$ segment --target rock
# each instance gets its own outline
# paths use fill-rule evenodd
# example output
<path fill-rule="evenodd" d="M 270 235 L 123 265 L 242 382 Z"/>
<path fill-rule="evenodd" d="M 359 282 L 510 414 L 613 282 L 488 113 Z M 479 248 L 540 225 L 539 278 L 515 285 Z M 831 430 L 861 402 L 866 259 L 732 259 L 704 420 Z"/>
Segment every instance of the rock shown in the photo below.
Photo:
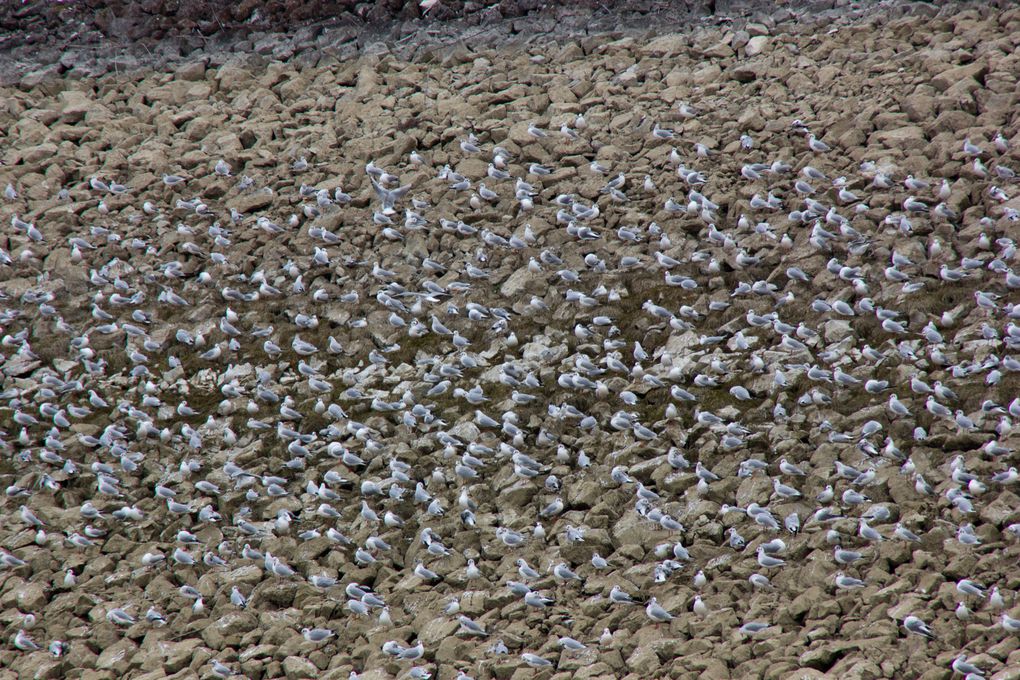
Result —
<path fill-rule="evenodd" d="M 696 70 L 690 75 L 695 84 L 704 85 L 710 84 L 716 82 L 721 75 L 722 71 L 718 65 L 709 63 Z"/>
<path fill-rule="evenodd" d="M 738 51 L 748 44 L 750 37 L 749 32 L 742 30 L 738 30 L 733 33 L 728 45 L 735 51 Z"/>
<path fill-rule="evenodd" d="M 916 126 L 904 126 L 890 130 L 882 130 L 874 132 L 868 139 L 868 144 L 880 144 L 892 149 L 917 150 L 925 147 L 928 143 L 923 130 Z"/>
<path fill-rule="evenodd" d="M 813 668 L 801 667 L 782 676 L 782 680 L 825 680 L 828 676 L 823 672 Z"/>
<path fill-rule="evenodd" d="M 823 671 L 830 670 L 838 660 L 859 648 L 856 643 L 826 643 L 816 646 L 801 654 L 798 660 L 801 665 Z"/>
<path fill-rule="evenodd" d="M 204 79 L 207 65 L 205 60 L 196 60 L 183 64 L 177 68 L 174 75 L 176 79 L 191 82 L 198 81 Z"/>
<path fill-rule="evenodd" d="M 738 82 L 743 83 L 748 83 L 754 81 L 758 76 L 759 69 L 754 66 L 747 64 L 739 64 L 730 69 L 729 72 L 732 78 Z"/>
<path fill-rule="evenodd" d="M 316 677 L 319 673 L 318 668 L 307 659 L 294 656 L 287 656 L 282 663 L 282 668 L 287 680 L 301 680 Z"/>
<path fill-rule="evenodd" d="M 228 205 L 232 208 L 244 214 L 266 209 L 273 204 L 274 198 L 273 194 L 265 191 L 258 191 L 239 196 L 231 200 Z"/>
<path fill-rule="evenodd" d="M 823 333 L 827 342 L 832 343 L 837 343 L 853 335 L 853 328 L 850 322 L 841 320 L 834 319 L 825 323 Z"/>
<path fill-rule="evenodd" d="M 535 276 L 526 267 L 522 267 L 511 274 L 500 286 L 500 294 L 508 298 L 515 298 L 524 293 L 527 289 L 528 285 Z"/>
<path fill-rule="evenodd" d="M 983 79 L 988 70 L 987 65 L 979 61 L 969 64 L 944 70 L 931 78 L 930 83 L 938 90 L 943 92 L 963 82 L 974 81 L 976 84 Z"/>
<path fill-rule="evenodd" d="M 812 608 L 826 599 L 822 590 L 818 586 L 813 586 L 801 592 L 798 596 L 794 598 L 787 610 L 787 612 L 794 621 L 802 621 L 807 614 Z"/>
<path fill-rule="evenodd" d="M 661 664 L 656 653 L 650 647 L 638 647 L 634 651 L 626 660 L 627 667 L 631 672 L 636 673 L 640 677 L 648 678 L 656 676 Z"/>
<path fill-rule="evenodd" d="M 215 583 L 220 584 L 229 589 L 236 586 L 255 586 L 262 580 L 264 571 L 255 565 L 245 565 L 229 571 L 216 574 Z"/>
<path fill-rule="evenodd" d="M 1014 494 L 1010 492 L 1004 492 L 997 498 L 986 504 L 984 504 L 980 511 L 980 516 L 983 521 L 1000 528 L 1003 528 L 1009 524 L 1018 521 L 1018 508 L 1020 508 L 1020 499 Z"/>
<path fill-rule="evenodd" d="M 57 145 L 48 142 L 25 148 L 20 154 L 20 160 L 28 165 L 38 163 L 48 158 L 52 158 L 57 152 Z"/>
<path fill-rule="evenodd" d="M 124 675 L 137 659 L 135 657 L 137 646 L 129 640 L 122 639 L 104 649 L 97 659 L 95 666 L 98 670 L 108 670 L 120 676 Z"/>
<path fill-rule="evenodd" d="M 28 375 L 40 366 L 41 362 L 32 359 L 25 355 L 16 355 L 4 361 L 2 371 L 6 375 L 10 377 L 23 377 Z"/>
<path fill-rule="evenodd" d="M 19 85 L 21 89 L 26 91 L 37 90 L 45 90 L 49 95 L 61 91 L 63 84 L 59 77 L 61 73 L 61 68 L 59 64 L 50 64 L 40 68 L 29 71 L 22 76 Z"/>
<path fill-rule="evenodd" d="M 433 646 L 437 644 L 445 638 L 450 637 L 459 629 L 459 625 L 457 621 L 449 618 L 434 618 L 425 623 L 419 628 L 418 637 L 427 646 Z"/>
<path fill-rule="evenodd" d="M 752 57 L 762 53 L 768 45 L 769 39 L 766 35 L 758 35 L 750 38 L 744 48 L 744 53 L 746 57 Z"/>
<path fill-rule="evenodd" d="M 883 677 L 883 672 L 876 664 L 870 661 L 859 661 L 840 671 L 840 677 L 851 678 L 855 680 L 872 680 Z"/>
<path fill-rule="evenodd" d="M 920 122 L 930 120 L 935 110 L 935 100 L 932 96 L 921 94 L 913 94 L 906 97 L 900 102 L 900 106 L 911 122 Z"/>
<path fill-rule="evenodd" d="M 685 36 L 680 34 L 667 34 L 655 38 L 639 49 L 642 54 L 654 57 L 666 57 L 677 54 L 686 48 L 689 43 L 689 39 Z"/>
<path fill-rule="evenodd" d="M 202 638 L 210 648 L 220 650 L 230 646 L 235 646 L 239 644 L 244 634 L 256 628 L 258 622 L 252 614 L 245 612 L 232 612 L 218 618 L 202 631 Z"/>
<path fill-rule="evenodd" d="M 161 641 L 158 645 L 160 656 L 152 659 L 158 663 L 158 667 L 170 674 L 177 673 L 190 663 L 201 640 L 196 639 L 189 639 L 178 642 L 171 642 Z"/>
<path fill-rule="evenodd" d="M 27 612 L 33 612 L 42 611 L 48 601 L 47 596 L 42 584 L 29 582 L 18 588 L 17 593 L 17 605 L 20 610 Z"/>
<path fill-rule="evenodd" d="M 88 115 L 106 111 L 105 107 L 100 104 L 83 92 L 76 90 L 67 90 L 60 93 L 61 106 L 60 111 L 62 121 L 71 124 L 77 123 L 85 119 Z"/>
<path fill-rule="evenodd" d="M 725 42 L 721 41 L 705 49 L 701 54 L 705 57 L 715 59 L 725 59 L 733 56 L 734 54 L 733 49 Z"/>

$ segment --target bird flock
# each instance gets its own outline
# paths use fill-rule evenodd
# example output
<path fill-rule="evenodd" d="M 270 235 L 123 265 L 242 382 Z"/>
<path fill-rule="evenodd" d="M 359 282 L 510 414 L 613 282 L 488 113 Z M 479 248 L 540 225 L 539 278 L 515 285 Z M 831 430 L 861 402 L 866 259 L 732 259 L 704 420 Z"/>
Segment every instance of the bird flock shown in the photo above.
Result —
<path fill-rule="evenodd" d="M 392 630 L 367 658 L 349 659 L 350 677 L 381 668 L 401 677 L 490 677 L 490 661 L 550 670 L 577 658 L 593 663 L 628 634 L 651 626 L 659 636 L 699 637 L 701 622 L 723 621 L 722 639 L 748 645 L 802 625 L 783 613 L 797 593 L 815 585 L 841 603 L 865 603 L 919 552 L 982 556 L 981 571 L 955 580 L 950 609 L 916 583 L 898 595 L 912 605 L 886 617 L 926 655 L 949 652 L 952 673 L 975 680 L 996 669 L 967 661 L 981 651 L 967 622 L 985 623 L 981 646 L 1020 634 L 1012 568 L 1020 535 L 1015 496 L 993 502 L 1017 483 L 1015 419 L 1020 418 L 1020 276 L 1017 272 L 1016 129 L 958 139 L 955 176 L 920 176 L 879 158 L 856 162 L 808 118 L 708 142 L 684 127 L 718 125 L 717 113 L 693 100 L 650 109 L 646 121 L 610 132 L 606 115 L 569 114 L 453 131 L 442 144 L 363 159 L 343 182 L 325 180 L 314 155 L 249 166 L 225 157 L 136 184 L 129 175 L 95 174 L 58 188 L 48 200 L 79 211 L 75 228 L 54 225 L 12 167 L 0 168 L 8 227 L 0 254 L 3 478 L 6 534 L 0 577 L 33 583 L 38 565 L 49 559 L 48 596 L 90 585 L 105 624 L 134 639 L 179 620 L 273 606 L 266 591 L 283 582 L 338 606 L 292 626 L 303 653 L 349 654 L 358 636 Z M 10 626 L 9 645 L 20 653 L 62 656 L 88 639 L 68 638 L 71 622 L 46 623 L 46 611 L 24 611 Z M 474 651 L 472 660 L 442 661 L 426 643 L 409 593 L 428 594 L 427 608 Z M 127 572 L 162 576 L 177 590 L 103 589 L 87 565 L 114 545 Z M 238 648 L 215 650 L 201 671 L 223 678 L 245 675 Z M 253 565 L 258 578 L 236 583 L 228 575 Z"/>

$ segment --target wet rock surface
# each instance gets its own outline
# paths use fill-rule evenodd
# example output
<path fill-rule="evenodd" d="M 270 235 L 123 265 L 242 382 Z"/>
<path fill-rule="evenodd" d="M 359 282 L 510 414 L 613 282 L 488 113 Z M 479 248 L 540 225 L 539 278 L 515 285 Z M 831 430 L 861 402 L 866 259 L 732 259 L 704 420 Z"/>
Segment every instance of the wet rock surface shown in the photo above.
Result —
<path fill-rule="evenodd" d="M 567 35 L 632 27 L 645 30 L 651 22 L 673 24 L 693 19 L 715 21 L 714 11 L 775 11 L 775 3 L 762 0 L 738 0 L 723 3 L 706 0 L 583 0 L 569 3 L 545 3 L 538 0 L 503 0 L 487 3 L 458 0 L 421 1 L 401 0 L 372 1 L 342 0 L 246 0 L 235 3 L 219 3 L 208 0 L 23 0 L 0 5 L 0 65 L 4 66 L 0 82 L 8 84 L 13 76 L 29 68 L 35 79 L 73 71 L 79 76 L 165 65 L 198 53 L 208 56 L 221 52 L 256 53 L 278 59 L 314 55 L 324 50 L 377 51 L 381 44 L 410 53 L 434 43 L 495 46 L 515 37 L 525 42 L 539 35 Z M 783 8 L 806 7 L 799 1 Z"/>
<path fill-rule="evenodd" d="M 0 398 L 4 522 L 0 526 L 1 666 L 22 677 L 477 678 L 743 678 L 1012 677 L 1019 671 L 1017 420 L 1020 415 L 1020 277 L 1018 273 L 1018 9 L 907 3 L 741 15 L 668 30 L 518 38 L 506 45 L 351 43 L 342 51 L 292 37 L 255 37 L 237 50 L 190 51 L 159 71 L 131 59 L 14 70 L 0 100 Z"/>

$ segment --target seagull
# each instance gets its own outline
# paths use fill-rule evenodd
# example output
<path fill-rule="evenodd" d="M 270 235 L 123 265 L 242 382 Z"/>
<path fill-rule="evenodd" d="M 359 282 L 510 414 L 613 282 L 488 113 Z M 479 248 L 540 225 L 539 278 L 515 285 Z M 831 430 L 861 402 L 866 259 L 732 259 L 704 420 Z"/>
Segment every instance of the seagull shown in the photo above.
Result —
<path fill-rule="evenodd" d="M 646 606 L 646 616 L 657 623 L 668 622 L 674 619 L 673 614 L 671 614 L 657 603 L 656 598 L 652 597 Z"/>
<path fill-rule="evenodd" d="M 973 664 L 968 662 L 966 654 L 960 654 L 952 661 L 951 668 L 956 672 L 965 675 L 973 674 L 975 676 L 983 677 L 984 673 L 980 668 Z"/>
<path fill-rule="evenodd" d="M 532 653 L 525 652 L 520 655 L 525 664 L 534 668 L 547 668 L 553 666 L 552 662 Z"/>
<path fill-rule="evenodd" d="M 1001 625 L 1004 630 L 1011 633 L 1020 633 L 1020 619 L 1013 618 L 1004 612 L 1001 618 Z"/>
<path fill-rule="evenodd" d="M 842 571 L 836 573 L 834 578 L 837 588 L 844 589 L 852 589 L 865 587 L 866 583 L 862 580 L 845 575 Z"/>
<path fill-rule="evenodd" d="M 395 213 L 394 205 L 406 195 L 411 190 L 411 185 L 404 185 L 392 190 L 387 189 L 373 178 L 370 179 L 374 193 L 380 201 L 383 215 L 391 215 Z"/>
<path fill-rule="evenodd" d="M 614 585 L 610 592 L 610 600 L 615 603 L 624 604 L 636 604 L 636 602 L 631 595 L 622 590 L 622 588 L 618 585 Z"/>
<path fill-rule="evenodd" d="M 470 635 L 487 636 L 488 634 L 482 626 L 473 620 L 464 615 L 459 615 L 458 620 L 462 629 Z"/>
<path fill-rule="evenodd" d="M 559 638 L 557 644 L 561 647 L 568 651 L 575 652 L 587 649 L 587 646 L 575 639 L 570 637 L 565 636 Z"/>
<path fill-rule="evenodd" d="M 753 621 L 744 623 L 739 629 L 739 632 L 744 635 L 751 636 L 756 635 L 764 631 L 770 627 L 769 624 L 762 622 L 755 622 Z"/>
<path fill-rule="evenodd" d="M 24 651 L 35 651 L 42 648 L 31 639 L 24 629 L 19 629 L 14 638 L 14 644 L 17 649 Z"/>
<path fill-rule="evenodd" d="M 932 641 L 936 637 L 927 624 L 917 617 L 909 614 L 903 621 L 903 627 L 908 633 L 924 637 Z"/>
<path fill-rule="evenodd" d="M 773 568 L 782 566 L 786 564 L 785 560 L 773 557 L 765 552 L 763 546 L 759 546 L 757 550 L 757 561 L 760 566 L 768 568 Z"/>
<path fill-rule="evenodd" d="M 129 626 L 136 623 L 136 619 L 121 608 L 113 608 L 108 611 L 106 615 L 107 620 L 117 625 L 125 626 Z"/>
<path fill-rule="evenodd" d="M 309 641 L 317 643 L 328 640 L 335 636 L 335 632 L 329 629 L 317 628 L 303 628 L 301 632 L 304 638 Z"/>

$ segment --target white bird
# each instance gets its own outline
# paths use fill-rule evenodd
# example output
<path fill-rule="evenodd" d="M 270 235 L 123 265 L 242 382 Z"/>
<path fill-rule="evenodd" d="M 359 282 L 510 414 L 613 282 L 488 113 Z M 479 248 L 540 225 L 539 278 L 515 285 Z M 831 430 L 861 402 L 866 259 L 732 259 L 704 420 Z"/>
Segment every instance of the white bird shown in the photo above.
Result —
<path fill-rule="evenodd" d="M 14 644 L 17 649 L 24 651 L 35 651 L 41 649 L 39 645 L 33 641 L 31 637 L 23 629 L 19 629 L 14 638 Z"/>
<path fill-rule="evenodd" d="M 916 635 L 932 640 L 936 637 L 928 625 L 919 618 L 910 614 L 903 621 L 903 627 L 908 633 Z"/>
<path fill-rule="evenodd" d="M 657 603 L 656 598 L 652 597 L 646 606 L 646 616 L 657 623 L 668 622 L 674 619 L 674 616 Z"/>

